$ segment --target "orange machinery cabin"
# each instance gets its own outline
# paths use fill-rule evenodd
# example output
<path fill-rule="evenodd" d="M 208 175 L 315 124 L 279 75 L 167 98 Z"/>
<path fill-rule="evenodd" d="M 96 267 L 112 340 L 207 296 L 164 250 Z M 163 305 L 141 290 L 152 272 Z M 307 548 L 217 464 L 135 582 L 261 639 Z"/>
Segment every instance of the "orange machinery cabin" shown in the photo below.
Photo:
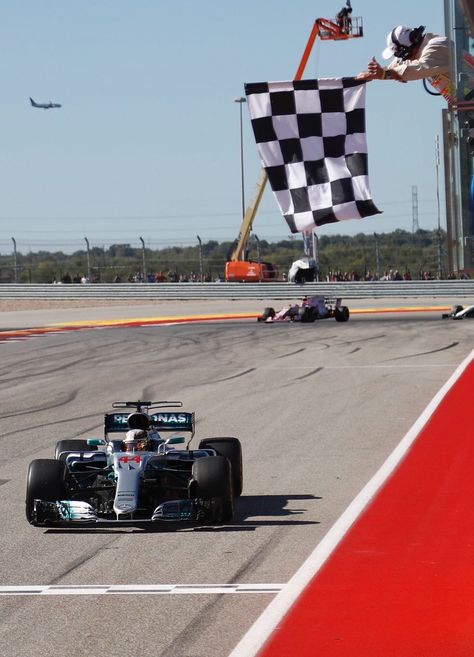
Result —
<path fill-rule="evenodd" d="M 271 263 L 265 262 L 243 261 L 238 260 L 236 261 L 230 261 L 226 263 L 225 272 L 225 280 L 228 282 L 263 282 L 276 281 L 278 278 L 278 269 Z"/>

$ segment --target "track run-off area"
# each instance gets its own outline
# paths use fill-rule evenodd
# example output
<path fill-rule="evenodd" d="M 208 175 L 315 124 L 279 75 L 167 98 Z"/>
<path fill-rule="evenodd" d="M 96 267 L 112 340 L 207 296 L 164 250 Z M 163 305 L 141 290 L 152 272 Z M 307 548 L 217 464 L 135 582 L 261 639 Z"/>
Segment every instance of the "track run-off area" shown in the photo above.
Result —
<path fill-rule="evenodd" d="M 472 337 L 474 322 L 441 320 L 441 304 L 427 308 L 405 303 L 402 308 L 354 309 L 347 324 L 328 320 L 311 324 L 258 324 L 253 311 L 192 314 L 186 323 L 184 313 L 150 321 L 89 320 L 72 318 L 52 324 L 11 322 L 0 335 L 0 437 L 3 457 L 0 466 L 2 534 L 0 556 L 0 640 L 4 657 L 69 655 L 189 657 L 342 655 L 416 657 L 466 657 L 474 652 L 473 576 L 471 565 L 474 547 L 472 452 L 469 410 L 473 386 Z M 115 400 L 138 399 L 182 399 L 185 409 L 197 412 L 197 440 L 212 436 L 238 436 L 244 450 L 244 492 L 237 502 L 234 520 L 229 526 L 174 528 L 33 528 L 24 517 L 26 472 L 31 459 L 51 457 L 58 439 L 101 437 L 103 414 Z"/>

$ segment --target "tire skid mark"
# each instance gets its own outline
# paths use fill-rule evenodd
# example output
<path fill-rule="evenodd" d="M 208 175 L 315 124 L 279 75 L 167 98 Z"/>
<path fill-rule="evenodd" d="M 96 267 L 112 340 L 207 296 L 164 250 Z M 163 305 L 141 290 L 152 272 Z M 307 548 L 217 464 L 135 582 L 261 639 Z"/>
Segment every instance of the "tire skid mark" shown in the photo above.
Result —
<path fill-rule="evenodd" d="M 216 379 L 208 383 L 218 383 L 227 381 L 242 377 L 252 372 L 256 371 L 257 368 L 250 368 L 246 370 L 244 370 L 244 371 L 231 376 L 219 379 Z"/>
<path fill-rule="evenodd" d="M 306 350 L 304 347 L 291 352 L 277 356 L 276 359 L 281 359 L 285 358 L 290 357 L 299 353 L 301 353 L 305 351 Z"/>
<path fill-rule="evenodd" d="M 359 339 L 355 340 L 347 340 L 339 342 L 335 342 L 336 346 L 348 346 L 359 343 L 364 343 L 369 342 L 375 340 L 382 339 L 387 337 L 387 334 L 380 334 L 373 336 Z"/>
<path fill-rule="evenodd" d="M 30 372 L 14 377 L 2 379 L 0 380 L 0 384 L 7 384 L 15 381 L 17 382 L 26 379 L 31 379 L 35 377 L 41 377 L 45 375 L 50 374 L 70 368 L 76 365 L 84 362 L 85 358 L 83 357 L 77 359 L 63 364 L 57 367 L 46 370 L 39 372 L 34 373 Z"/>
<path fill-rule="evenodd" d="M 21 431 L 24 432 L 43 428 L 56 425 L 65 424 L 78 420 L 86 419 L 91 418 L 97 418 L 98 414 L 100 415 L 100 411 L 95 413 L 82 416 L 70 417 L 63 419 L 50 422 L 42 422 L 38 425 L 34 425 L 22 428 Z M 76 434 L 72 437 L 76 437 L 78 435 L 82 435 L 87 432 L 98 428 L 103 426 L 102 424 L 98 425 L 97 422 L 91 427 L 86 429 L 79 434 Z M 5 438 L 11 439 L 11 432 L 3 434 L 0 434 L 0 439 Z M 39 448 L 43 450 L 43 447 Z M 63 439 L 67 439 L 66 437 Z"/>
<path fill-rule="evenodd" d="M 34 413 L 51 410 L 55 408 L 63 406 L 71 402 L 76 398 L 79 391 L 78 389 L 74 389 L 68 394 L 53 403 L 47 404 L 44 403 L 38 406 L 27 408 L 25 408 L 20 411 L 14 412 L 12 413 L 0 414 L 0 419 L 4 419 L 19 416 L 25 416 Z"/>
<path fill-rule="evenodd" d="M 324 367 L 317 367 L 317 368 L 299 377 L 296 377 L 295 381 L 303 380 L 312 376 L 318 373 L 323 370 L 324 370 Z"/>
<path fill-rule="evenodd" d="M 103 550 L 109 547 L 113 543 L 117 541 L 121 538 L 120 535 L 116 535 L 108 540 L 103 544 L 87 552 L 82 556 L 72 561 L 68 567 L 59 575 L 51 580 L 48 585 L 54 585 L 61 581 L 62 579 L 76 570 L 81 566 L 94 557 Z"/>
<path fill-rule="evenodd" d="M 401 356 L 389 359 L 382 361 L 383 362 L 387 362 L 401 360 L 409 358 L 413 358 L 426 355 L 442 352 L 457 346 L 461 343 L 457 341 L 450 344 L 440 348 L 424 352 L 420 352 L 415 354 L 410 354 L 405 356 Z"/>

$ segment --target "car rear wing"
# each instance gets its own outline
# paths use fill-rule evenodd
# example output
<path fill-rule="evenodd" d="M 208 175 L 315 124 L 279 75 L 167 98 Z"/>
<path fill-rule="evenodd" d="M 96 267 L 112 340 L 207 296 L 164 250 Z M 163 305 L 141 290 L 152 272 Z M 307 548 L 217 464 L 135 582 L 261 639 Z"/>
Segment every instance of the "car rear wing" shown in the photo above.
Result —
<path fill-rule="evenodd" d="M 342 303 L 342 299 L 338 297 L 334 296 L 322 295 L 315 295 L 310 297 L 306 297 L 307 301 L 312 302 L 310 305 L 315 305 L 318 300 L 322 299 L 326 305 L 331 305 L 336 307 L 340 307 Z"/>
<path fill-rule="evenodd" d="M 195 427 L 195 413 L 181 412 L 161 412 L 149 414 L 150 422 L 150 427 L 158 432 L 190 432 L 194 437 Z M 123 433 L 130 429 L 127 420 L 131 412 L 111 412 L 104 415 L 104 434 L 107 439 L 108 433 Z"/>

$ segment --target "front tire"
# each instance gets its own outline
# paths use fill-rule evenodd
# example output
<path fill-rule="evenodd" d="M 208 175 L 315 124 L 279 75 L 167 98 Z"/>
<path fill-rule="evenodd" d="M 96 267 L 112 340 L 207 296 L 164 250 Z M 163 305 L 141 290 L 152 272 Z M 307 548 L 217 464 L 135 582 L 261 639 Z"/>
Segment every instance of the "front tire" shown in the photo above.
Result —
<path fill-rule="evenodd" d="M 269 318 L 274 318 L 276 313 L 275 312 L 274 308 L 270 307 L 266 307 L 263 312 L 262 315 L 257 318 L 257 322 L 258 320 L 260 322 L 265 321 Z"/>
<path fill-rule="evenodd" d="M 34 499 L 40 499 L 46 501 L 59 501 L 67 498 L 67 491 L 66 480 L 67 470 L 64 461 L 53 459 L 36 459 L 31 462 L 28 471 L 26 493 L 26 517 L 30 524 L 36 525 L 34 514 Z"/>
<path fill-rule="evenodd" d="M 219 455 L 199 458 L 193 463 L 192 470 L 192 474 L 197 486 L 197 496 L 211 502 L 215 510 L 213 520 L 217 522 L 228 522 L 232 520 L 233 516 L 233 500 L 231 466 L 229 460 L 223 456 Z"/>
<path fill-rule="evenodd" d="M 240 441 L 234 437 L 223 437 L 219 438 L 211 438 L 200 440 L 199 449 L 214 449 L 218 455 L 225 456 L 229 461 L 231 465 L 233 491 L 234 497 L 238 497 L 242 494 L 243 486 L 243 466 L 242 449 Z"/>

